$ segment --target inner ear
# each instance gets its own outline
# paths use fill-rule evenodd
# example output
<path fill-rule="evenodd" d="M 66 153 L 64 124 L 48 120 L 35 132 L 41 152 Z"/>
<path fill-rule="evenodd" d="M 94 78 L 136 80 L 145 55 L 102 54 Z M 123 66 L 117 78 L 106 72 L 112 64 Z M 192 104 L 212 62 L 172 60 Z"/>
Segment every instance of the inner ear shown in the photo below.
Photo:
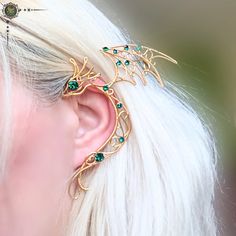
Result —
<path fill-rule="evenodd" d="M 91 152 L 95 152 L 106 142 L 113 132 L 116 124 L 116 111 L 109 97 L 102 92 L 98 88 L 91 87 L 85 91 L 82 95 L 76 96 L 75 102 L 78 104 L 78 109 L 77 114 L 79 121 L 79 123 L 74 140 L 75 144 L 74 157 L 74 168 L 77 169 L 84 161 L 88 157 Z"/>

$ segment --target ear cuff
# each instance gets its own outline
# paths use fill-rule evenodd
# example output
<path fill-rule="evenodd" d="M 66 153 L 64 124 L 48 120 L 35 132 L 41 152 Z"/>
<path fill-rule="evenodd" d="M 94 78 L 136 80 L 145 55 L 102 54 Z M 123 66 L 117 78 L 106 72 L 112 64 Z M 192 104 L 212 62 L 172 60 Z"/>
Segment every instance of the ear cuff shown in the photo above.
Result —
<path fill-rule="evenodd" d="M 164 84 L 156 68 L 156 59 L 160 58 L 165 59 L 173 63 L 177 64 L 177 61 L 165 54 L 151 48 L 135 44 L 128 44 L 114 47 L 103 47 L 100 51 L 105 56 L 110 59 L 114 66 L 115 75 L 110 81 L 102 85 L 95 82 L 97 78 L 101 79 L 101 73 L 94 73 L 94 67 L 88 68 L 88 57 L 84 57 L 82 66 L 80 69 L 74 58 L 69 58 L 74 67 L 74 74 L 66 83 L 63 92 L 63 97 L 80 95 L 89 87 L 95 87 L 104 93 L 110 100 L 114 108 L 116 115 L 116 121 L 113 132 L 103 145 L 89 155 L 73 175 L 68 190 L 69 193 L 72 198 L 77 199 L 78 197 L 78 188 L 82 190 L 89 190 L 81 183 L 82 175 L 86 170 L 100 163 L 118 151 L 126 143 L 132 128 L 128 110 L 124 101 L 119 99 L 112 86 L 116 83 L 121 82 L 128 82 L 136 86 L 136 82 L 134 78 L 139 78 L 145 86 L 147 83 L 146 75 L 149 74 L 153 75 L 163 88 Z M 72 190 L 72 184 L 76 184 L 74 192 Z M 104 147 L 109 147 L 107 151 L 103 151 Z"/>

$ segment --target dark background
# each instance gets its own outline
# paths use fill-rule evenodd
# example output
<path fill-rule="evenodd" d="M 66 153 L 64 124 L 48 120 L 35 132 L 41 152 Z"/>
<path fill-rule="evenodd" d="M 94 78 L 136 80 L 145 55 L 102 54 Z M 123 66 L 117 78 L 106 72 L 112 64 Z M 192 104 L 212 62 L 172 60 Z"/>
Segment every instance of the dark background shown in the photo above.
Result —
<path fill-rule="evenodd" d="M 236 67 L 235 63 L 236 59 L 236 0 L 177 0 L 110 0 L 105 2 L 104 0 L 92 0 L 93 3 L 110 18 L 113 22 L 124 30 L 128 31 L 134 41 L 158 50 L 164 52 L 178 61 L 178 66 L 167 63 L 161 63 L 161 72 L 167 80 L 174 81 L 181 88 L 185 90 L 192 95 L 196 99 L 198 106 L 195 106 L 212 128 L 217 140 L 218 153 L 220 158 L 219 163 L 219 174 L 220 186 L 217 187 L 217 199 L 218 219 L 221 231 L 223 236 L 236 235 L 236 92 Z"/>

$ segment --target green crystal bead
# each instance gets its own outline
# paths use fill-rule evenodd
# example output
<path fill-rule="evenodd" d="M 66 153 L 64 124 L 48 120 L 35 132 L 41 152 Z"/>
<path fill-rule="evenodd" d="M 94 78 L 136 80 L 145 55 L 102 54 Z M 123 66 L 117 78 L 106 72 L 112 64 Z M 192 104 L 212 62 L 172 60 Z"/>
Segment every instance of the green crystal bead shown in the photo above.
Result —
<path fill-rule="evenodd" d="M 123 107 L 122 103 L 119 103 L 116 105 L 118 109 L 122 108 Z"/>
<path fill-rule="evenodd" d="M 140 44 L 136 46 L 135 50 L 137 51 L 141 51 L 142 50 L 142 46 Z"/>
<path fill-rule="evenodd" d="M 124 137 L 120 137 L 119 140 L 120 143 L 123 143 L 125 141 Z"/>
<path fill-rule="evenodd" d="M 107 47 L 103 47 L 103 51 L 105 52 L 109 51 L 109 48 Z"/>
<path fill-rule="evenodd" d="M 103 90 L 106 91 L 110 90 L 109 89 L 109 88 L 106 84 L 104 87 L 103 85 Z"/>
<path fill-rule="evenodd" d="M 11 3 L 8 3 L 4 10 L 5 15 L 10 18 L 14 18 L 17 14 L 18 10 L 16 5 Z"/>
<path fill-rule="evenodd" d="M 104 160 L 104 157 L 103 153 L 97 153 L 95 156 L 95 158 L 96 162 L 100 162 Z"/>
<path fill-rule="evenodd" d="M 124 48 L 124 50 L 128 51 L 129 50 L 129 46 L 127 44 Z"/>
<path fill-rule="evenodd" d="M 114 54 L 118 54 L 118 50 L 116 49 L 114 49 L 113 52 Z"/>
<path fill-rule="evenodd" d="M 74 81 L 69 81 L 68 84 L 69 89 L 75 91 L 73 90 L 77 90 L 79 86 L 78 82 L 73 80 Z"/>
<path fill-rule="evenodd" d="M 119 59 L 116 63 L 117 66 L 120 66 L 122 63 Z"/>
<path fill-rule="evenodd" d="M 130 65 L 130 61 L 128 60 L 126 60 L 125 63 L 126 66 L 129 66 Z"/>

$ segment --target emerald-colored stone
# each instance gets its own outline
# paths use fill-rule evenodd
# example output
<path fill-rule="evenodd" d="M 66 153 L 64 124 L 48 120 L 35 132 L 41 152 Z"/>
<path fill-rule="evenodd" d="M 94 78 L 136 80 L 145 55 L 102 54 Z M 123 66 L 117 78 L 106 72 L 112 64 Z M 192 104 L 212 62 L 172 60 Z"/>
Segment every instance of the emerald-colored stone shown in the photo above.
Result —
<path fill-rule="evenodd" d="M 127 44 L 124 48 L 124 50 L 128 51 L 129 50 L 129 46 Z"/>
<path fill-rule="evenodd" d="M 116 63 L 117 66 L 120 66 L 122 63 L 119 59 Z"/>
<path fill-rule="evenodd" d="M 123 107 L 122 103 L 119 103 L 116 105 L 118 109 L 122 108 Z"/>
<path fill-rule="evenodd" d="M 123 143 L 125 141 L 124 137 L 120 137 L 119 140 L 120 143 Z"/>
<path fill-rule="evenodd" d="M 69 89 L 75 91 L 73 90 L 77 90 L 79 86 L 78 82 L 73 80 L 74 81 L 69 81 L 68 84 Z"/>
<path fill-rule="evenodd" d="M 100 162 L 104 160 L 104 157 L 103 153 L 97 153 L 95 156 L 95 158 L 96 162 Z"/>
<path fill-rule="evenodd" d="M 109 51 L 109 48 L 107 47 L 103 47 L 103 51 L 105 52 Z"/>
<path fill-rule="evenodd" d="M 141 51 L 142 47 L 140 44 L 138 44 L 135 49 L 137 51 Z"/>
<path fill-rule="evenodd" d="M 126 66 L 130 65 L 130 61 L 128 60 L 126 60 L 125 63 Z"/>
<path fill-rule="evenodd" d="M 5 8 L 4 11 L 6 16 L 10 18 L 14 18 L 17 14 L 18 10 L 17 5 L 10 3 L 8 3 Z"/>
<path fill-rule="evenodd" d="M 118 50 L 116 49 L 114 49 L 113 52 L 114 54 L 118 54 Z"/>
<path fill-rule="evenodd" d="M 110 90 L 109 89 L 109 88 L 106 84 L 104 87 L 103 85 L 103 90 L 106 91 Z"/>

